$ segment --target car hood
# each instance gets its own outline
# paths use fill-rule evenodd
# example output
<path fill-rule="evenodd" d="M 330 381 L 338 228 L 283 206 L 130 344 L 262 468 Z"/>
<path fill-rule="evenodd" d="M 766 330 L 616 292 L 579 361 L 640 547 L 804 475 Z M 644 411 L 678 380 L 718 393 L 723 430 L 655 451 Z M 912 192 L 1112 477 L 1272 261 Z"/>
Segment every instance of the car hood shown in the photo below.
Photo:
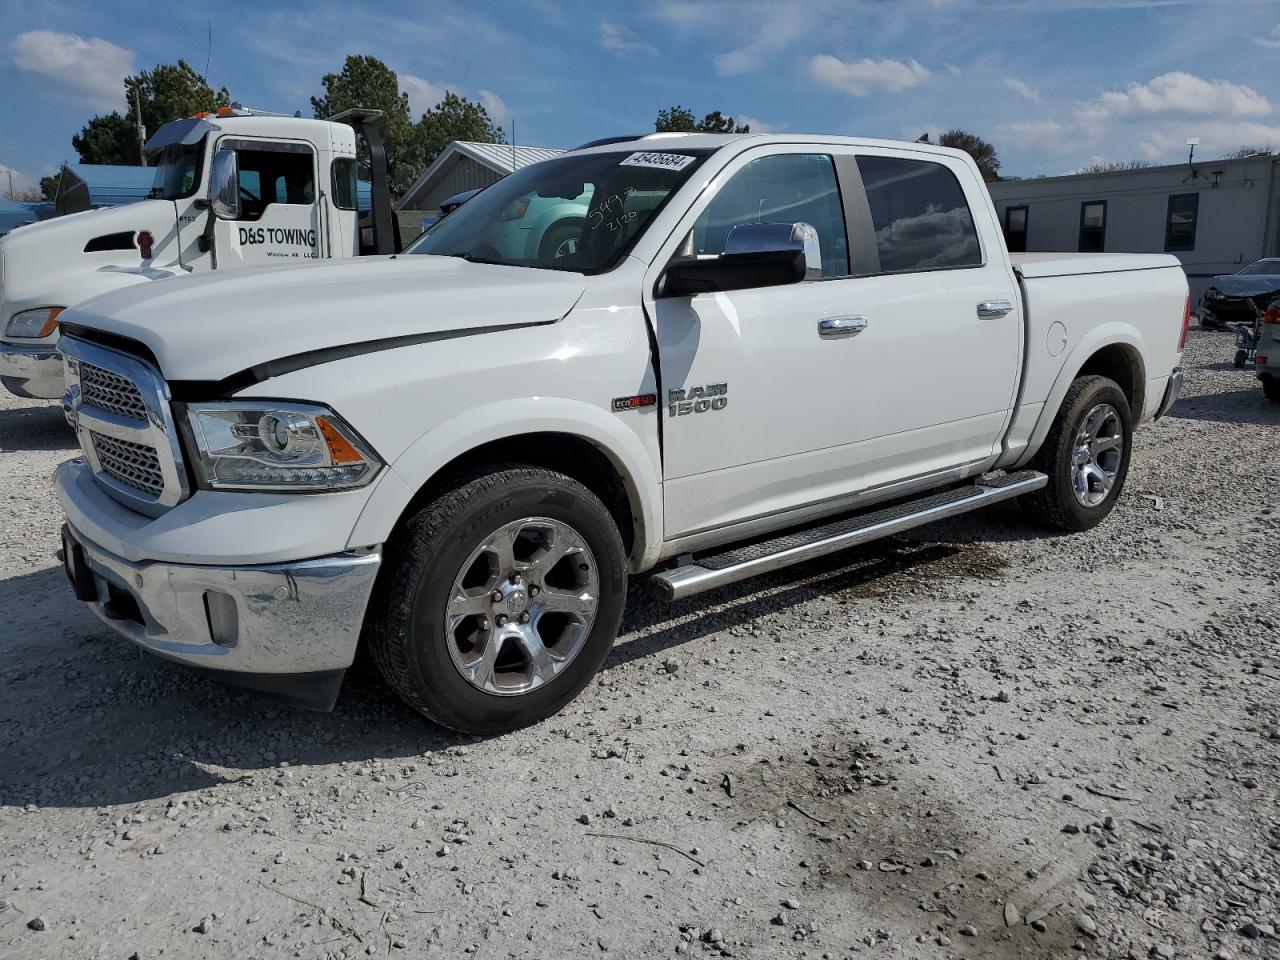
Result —
<path fill-rule="evenodd" d="M 1249 297 L 1264 296 L 1270 293 L 1280 293 L 1280 275 L 1253 275 L 1249 276 L 1231 275 L 1214 276 L 1212 286 L 1228 297 Z"/>
<path fill-rule="evenodd" d="M 567 314 L 585 289 L 585 277 L 575 273 L 473 263 L 454 258 L 412 255 L 209 274 L 160 281 L 99 296 L 63 313 L 62 326 L 73 334 L 78 326 L 138 341 L 150 350 L 168 380 L 220 381 L 259 368 L 253 378 L 260 380 L 288 369 L 337 358 L 345 348 L 381 349 L 446 334 L 555 322 Z"/>

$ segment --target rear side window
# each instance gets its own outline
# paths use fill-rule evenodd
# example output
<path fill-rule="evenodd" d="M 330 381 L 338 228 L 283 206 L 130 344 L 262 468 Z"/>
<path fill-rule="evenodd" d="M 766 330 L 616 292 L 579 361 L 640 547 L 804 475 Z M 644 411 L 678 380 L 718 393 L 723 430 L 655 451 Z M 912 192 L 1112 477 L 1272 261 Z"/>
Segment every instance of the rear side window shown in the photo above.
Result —
<path fill-rule="evenodd" d="M 353 158 L 337 158 L 332 162 L 333 194 L 335 206 L 343 210 L 357 210 L 357 161 Z"/>
<path fill-rule="evenodd" d="M 773 222 L 789 223 L 804 222 L 814 227 L 819 237 L 824 278 L 848 276 L 849 272 L 848 248 L 843 209 L 832 158 L 824 154 L 775 154 L 750 161 L 725 183 L 697 220 L 693 229 L 695 249 L 699 254 L 723 254 L 728 234 L 736 225 Z"/>
<path fill-rule="evenodd" d="M 959 182 L 948 168 L 935 162 L 874 156 L 858 156 L 857 161 L 870 209 L 881 272 L 887 273 L 981 266 L 982 258 L 974 220 Z"/>

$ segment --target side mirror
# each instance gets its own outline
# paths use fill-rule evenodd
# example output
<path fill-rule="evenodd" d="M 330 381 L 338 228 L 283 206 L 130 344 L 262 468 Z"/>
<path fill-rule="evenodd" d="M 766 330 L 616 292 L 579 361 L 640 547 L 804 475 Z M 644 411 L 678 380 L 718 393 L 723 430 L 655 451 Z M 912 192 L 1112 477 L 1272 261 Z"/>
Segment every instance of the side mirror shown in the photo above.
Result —
<path fill-rule="evenodd" d="M 209 202 L 214 215 L 220 219 L 229 220 L 240 220 L 241 208 L 237 155 L 234 150 L 222 149 L 215 153 L 211 168 Z"/>
<path fill-rule="evenodd" d="M 816 230 L 806 223 L 757 223 L 738 225 L 730 231 L 722 254 L 713 258 L 683 257 L 672 260 L 663 276 L 660 297 L 692 296 L 698 293 L 748 289 L 784 285 L 821 277 L 822 273 L 820 246 Z"/>

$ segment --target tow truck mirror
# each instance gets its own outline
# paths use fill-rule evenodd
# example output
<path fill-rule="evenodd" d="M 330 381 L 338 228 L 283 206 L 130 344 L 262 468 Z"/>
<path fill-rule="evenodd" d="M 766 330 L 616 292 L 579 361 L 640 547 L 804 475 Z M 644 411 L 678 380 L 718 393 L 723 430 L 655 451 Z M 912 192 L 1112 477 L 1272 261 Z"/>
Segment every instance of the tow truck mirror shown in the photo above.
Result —
<path fill-rule="evenodd" d="M 723 253 L 715 257 L 679 256 L 671 261 L 661 280 L 659 296 L 668 297 L 691 296 L 698 293 L 726 291 L 784 285 L 822 277 L 820 246 L 816 230 L 806 223 L 755 223 L 734 226 L 726 238 Z"/>
<path fill-rule="evenodd" d="M 240 218 L 241 210 L 237 155 L 234 150 L 222 149 L 215 153 L 211 167 L 210 186 L 210 205 L 215 217 L 226 220 L 236 220 Z"/>

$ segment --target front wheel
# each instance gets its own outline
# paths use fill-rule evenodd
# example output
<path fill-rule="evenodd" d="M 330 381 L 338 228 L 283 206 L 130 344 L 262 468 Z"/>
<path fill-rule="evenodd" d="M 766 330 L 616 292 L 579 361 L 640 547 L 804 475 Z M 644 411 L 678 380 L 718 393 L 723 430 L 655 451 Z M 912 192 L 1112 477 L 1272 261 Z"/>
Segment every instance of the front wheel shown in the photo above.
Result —
<path fill-rule="evenodd" d="M 1133 429 L 1131 412 L 1126 396 L 1115 382 L 1102 376 L 1081 376 L 1073 382 L 1041 447 L 1029 466 L 1048 475 L 1048 485 L 1027 498 L 1028 505 L 1045 522 L 1065 530 L 1080 531 L 1092 528 L 1109 515 L 1124 486 L 1128 471 Z"/>
<path fill-rule="evenodd" d="M 626 594 L 625 551 L 611 513 L 591 491 L 568 476 L 542 468 L 514 466 L 465 477 L 412 515 L 388 544 L 386 562 L 371 604 L 366 638 L 381 673 L 407 703 L 441 725 L 471 734 L 495 734 L 535 723 L 560 710 L 588 684 L 607 655 L 618 630 Z"/>
<path fill-rule="evenodd" d="M 1244 349 L 1238 349 L 1235 354 L 1233 360 L 1234 367 L 1238 369 L 1243 369 L 1246 367 L 1249 358 L 1248 351 Z"/>

